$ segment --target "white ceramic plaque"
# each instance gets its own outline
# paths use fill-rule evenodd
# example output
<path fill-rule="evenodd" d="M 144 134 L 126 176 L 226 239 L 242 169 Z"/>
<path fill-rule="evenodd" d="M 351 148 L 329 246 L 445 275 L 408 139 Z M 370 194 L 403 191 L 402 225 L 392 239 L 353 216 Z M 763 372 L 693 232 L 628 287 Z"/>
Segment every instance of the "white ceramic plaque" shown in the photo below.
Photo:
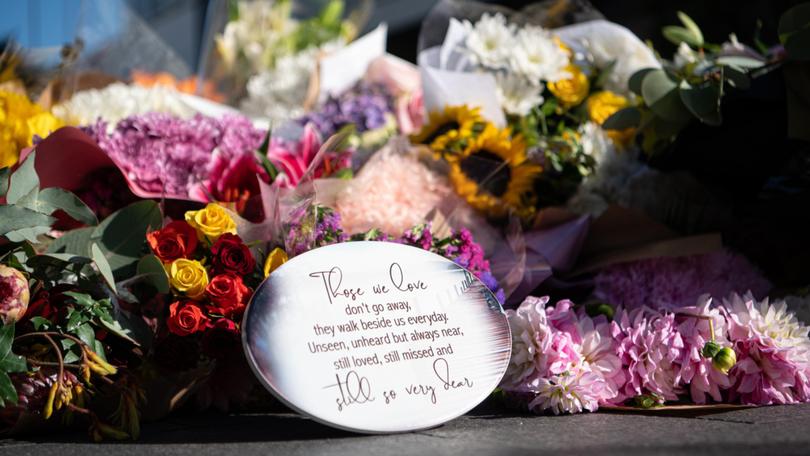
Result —
<path fill-rule="evenodd" d="M 469 272 L 441 256 L 414 247 L 384 242 L 348 242 L 316 249 L 298 256 L 281 266 L 257 289 L 243 320 L 243 340 L 248 361 L 261 382 L 282 401 L 297 411 L 323 423 L 352 431 L 372 433 L 403 432 L 433 427 L 464 414 L 484 400 L 499 383 L 507 367 L 511 352 L 511 339 L 507 319 L 493 294 Z"/>

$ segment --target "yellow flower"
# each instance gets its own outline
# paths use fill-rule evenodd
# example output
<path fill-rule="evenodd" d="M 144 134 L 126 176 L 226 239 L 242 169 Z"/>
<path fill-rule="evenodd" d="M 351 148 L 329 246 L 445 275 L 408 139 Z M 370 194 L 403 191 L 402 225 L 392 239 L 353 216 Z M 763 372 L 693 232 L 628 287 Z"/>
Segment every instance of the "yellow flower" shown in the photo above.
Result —
<path fill-rule="evenodd" d="M 588 94 L 590 88 L 590 84 L 587 76 L 575 64 L 570 64 L 566 67 L 565 71 L 571 74 L 570 78 L 559 80 L 555 82 L 549 82 L 547 86 L 549 90 L 560 102 L 563 107 L 568 108 L 578 105 L 585 99 Z"/>
<path fill-rule="evenodd" d="M 440 155 L 453 150 L 457 151 L 465 146 L 464 142 L 470 138 L 477 130 L 481 129 L 485 121 L 480 113 L 480 108 L 470 108 L 465 105 L 459 106 L 446 106 L 443 111 L 430 111 L 428 120 L 418 134 L 411 135 L 411 141 L 415 144 L 423 144 L 428 146 Z"/>
<path fill-rule="evenodd" d="M 601 91 L 593 93 L 589 96 L 586 102 L 586 107 L 589 119 L 597 124 L 602 125 L 612 114 L 630 105 L 628 99 L 623 96 L 610 91 Z M 626 147 L 635 135 L 635 128 L 629 128 L 622 130 L 606 130 L 607 135 L 617 146 Z"/>
<path fill-rule="evenodd" d="M 264 276 L 266 278 L 275 270 L 283 264 L 288 261 L 288 256 L 284 250 L 280 248 L 276 247 L 268 255 L 263 268 Z"/>
<path fill-rule="evenodd" d="M 23 94 L 0 90 L 0 168 L 14 165 L 18 160 L 21 149 L 32 145 L 34 135 L 45 137 L 53 131 L 63 126 L 63 122 L 39 106 L 33 103 Z"/>
<path fill-rule="evenodd" d="M 224 208 L 215 203 L 208 203 L 205 208 L 197 211 L 189 211 L 185 213 L 185 220 L 195 229 L 200 240 L 208 239 L 212 243 L 216 241 L 222 234 L 227 233 L 236 234 L 236 224 Z"/>
<path fill-rule="evenodd" d="M 177 291 L 191 299 L 198 300 L 203 296 L 206 287 L 209 281 L 207 273 L 204 267 L 199 261 L 181 258 L 172 262 L 168 268 L 168 273 L 171 286 Z"/>
<path fill-rule="evenodd" d="M 520 137 L 512 138 L 510 129 L 500 130 L 489 123 L 484 130 L 470 145 L 457 160 L 450 161 L 449 177 L 457 193 L 465 199 L 470 205 L 494 218 L 505 216 L 511 208 L 519 217 L 528 218 L 533 215 L 535 198 L 533 191 L 534 178 L 542 171 L 542 167 L 527 161 L 525 142 Z"/>

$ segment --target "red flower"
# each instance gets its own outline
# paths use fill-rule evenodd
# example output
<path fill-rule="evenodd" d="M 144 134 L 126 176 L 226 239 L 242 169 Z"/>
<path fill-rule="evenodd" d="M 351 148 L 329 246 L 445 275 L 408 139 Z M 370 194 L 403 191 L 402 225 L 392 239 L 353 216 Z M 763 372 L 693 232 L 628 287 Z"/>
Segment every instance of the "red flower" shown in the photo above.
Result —
<path fill-rule="evenodd" d="M 170 262 L 180 258 L 188 258 L 195 250 L 198 242 L 196 232 L 186 221 L 173 221 L 162 229 L 151 232 L 146 235 L 147 241 L 154 254 L 163 262 Z"/>
<path fill-rule="evenodd" d="M 254 269 L 255 265 L 255 261 L 248 247 L 244 244 L 239 236 L 229 233 L 225 233 L 218 238 L 211 248 L 211 252 L 213 257 L 213 269 L 215 273 L 230 272 L 242 276 L 250 274 Z"/>
<path fill-rule="evenodd" d="M 51 321 L 56 314 L 57 310 L 51 302 L 51 297 L 49 292 L 45 290 L 40 290 L 34 297 L 30 303 L 27 311 L 24 316 L 24 320 L 29 320 L 34 317 L 41 317 Z"/>
<path fill-rule="evenodd" d="M 202 349 L 209 357 L 216 358 L 224 358 L 234 354 L 241 352 L 241 344 L 239 330 L 235 322 L 225 318 L 216 321 L 210 330 L 204 336 L 202 342 Z"/>
<path fill-rule="evenodd" d="M 244 301 L 250 296 L 250 289 L 244 285 L 242 278 L 231 273 L 225 273 L 216 276 L 210 281 L 205 291 L 211 302 L 209 310 L 213 313 L 230 316 L 240 313 L 245 307 Z"/>
<path fill-rule="evenodd" d="M 208 326 L 209 320 L 200 307 L 194 301 L 179 301 L 171 304 L 169 308 L 169 317 L 167 323 L 170 332 L 180 336 L 186 336 L 203 330 Z"/>

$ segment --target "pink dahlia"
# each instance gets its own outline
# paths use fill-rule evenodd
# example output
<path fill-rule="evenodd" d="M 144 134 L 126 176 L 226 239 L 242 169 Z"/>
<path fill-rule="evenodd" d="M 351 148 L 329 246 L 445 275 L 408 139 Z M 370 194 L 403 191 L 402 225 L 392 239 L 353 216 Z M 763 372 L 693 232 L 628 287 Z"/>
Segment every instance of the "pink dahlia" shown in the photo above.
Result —
<path fill-rule="evenodd" d="M 620 389 L 620 393 L 614 401 L 618 403 L 642 394 L 654 394 L 666 400 L 676 400 L 683 391 L 680 376 L 680 367 L 677 363 L 683 356 L 684 344 L 676 325 L 674 315 L 669 313 L 660 314 L 648 308 L 641 308 L 628 312 L 618 311 L 612 325 L 613 336 L 619 343 L 617 353 L 628 376 L 627 381 Z"/>
<path fill-rule="evenodd" d="M 592 372 L 583 371 L 575 372 L 567 371 L 562 374 L 539 378 L 534 381 L 533 388 L 536 392 L 536 396 L 528 405 L 529 410 L 540 413 L 549 411 L 556 415 L 569 413 L 580 413 L 586 410 L 592 412 L 597 410 L 605 387 L 604 380 L 598 375 Z"/>
<path fill-rule="evenodd" d="M 507 310 L 506 314 L 511 331 L 512 339 L 512 354 L 508 368 L 502 382 L 504 388 L 515 388 L 538 371 L 538 367 L 545 370 L 546 362 L 546 354 L 549 350 L 551 329 L 548 325 L 545 311 L 545 307 L 548 302 L 548 297 L 538 298 L 529 296 L 516 310 Z"/>
<path fill-rule="evenodd" d="M 689 384 L 689 391 L 692 401 L 698 404 L 703 404 L 707 402 L 707 396 L 717 402 L 723 401 L 721 391 L 729 388 L 730 381 L 728 376 L 713 366 L 711 359 L 703 356 L 701 352 L 706 343 L 713 340 L 721 346 L 726 347 L 730 345 L 726 337 L 727 324 L 724 317 L 719 309 L 711 307 L 712 300 L 707 294 L 698 299 L 697 305 L 679 308 L 674 311 L 678 331 L 683 339 L 684 347 L 680 357 L 677 361 L 680 366 L 679 374 L 684 384 Z"/>
<path fill-rule="evenodd" d="M 798 321 L 793 314 L 788 312 L 783 300 L 771 305 L 767 299 L 759 302 L 750 293 L 742 296 L 734 294 L 722 302 L 729 326 L 728 335 L 736 353 L 738 362 L 729 372 L 731 382 L 730 399 L 753 405 L 786 404 L 810 401 L 810 340 L 807 327 Z"/>
<path fill-rule="evenodd" d="M 709 254 L 675 257 L 662 257 L 612 265 L 599 272 L 594 279 L 595 283 L 594 296 L 615 306 L 621 306 L 629 310 L 647 306 L 657 309 L 670 309 L 694 305 L 703 294 L 714 296 L 725 296 L 737 290 L 749 290 L 757 297 L 765 297 L 772 286 L 767 279 L 743 256 L 723 250 Z"/>

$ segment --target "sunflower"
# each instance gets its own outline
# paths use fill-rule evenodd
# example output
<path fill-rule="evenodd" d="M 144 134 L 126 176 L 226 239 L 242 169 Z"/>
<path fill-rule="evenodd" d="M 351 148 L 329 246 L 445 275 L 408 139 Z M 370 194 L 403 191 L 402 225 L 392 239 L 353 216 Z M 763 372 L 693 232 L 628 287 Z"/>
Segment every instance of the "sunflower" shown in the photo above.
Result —
<path fill-rule="evenodd" d="M 467 143 L 473 134 L 480 130 L 485 122 L 480 113 L 480 108 L 470 108 L 465 105 L 459 106 L 447 106 L 441 111 L 431 111 L 428 120 L 420 132 L 411 136 L 411 141 L 415 144 L 422 144 L 429 147 L 440 155 L 465 148 Z"/>
<path fill-rule="evenodd" d="M 449 177 L 457 193 L 475 208 L 494 218 L 502 217 L 510 210 L 514 210 L 520 217 L 526 219 L 533 215 L 535 198 L 532 191 L 534 179 L 543 169 L 537 165 L 527 161 L 525 141 L 520 137 L 511 137 L 510 129 L 500 130 L 489 123 L 482 133 L 476 137 L 460 156 L 448 161 L 450 166 Z"/>

